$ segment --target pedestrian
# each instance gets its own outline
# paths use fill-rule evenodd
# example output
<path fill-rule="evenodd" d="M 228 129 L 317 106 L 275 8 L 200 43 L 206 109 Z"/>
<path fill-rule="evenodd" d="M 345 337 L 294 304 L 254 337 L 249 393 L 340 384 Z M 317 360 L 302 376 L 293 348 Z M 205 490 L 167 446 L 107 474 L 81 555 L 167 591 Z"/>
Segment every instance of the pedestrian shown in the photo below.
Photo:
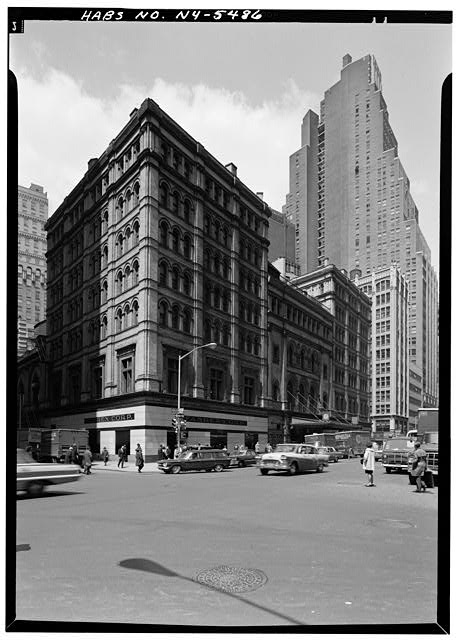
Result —
<path fill-rule="evenodd" d="M 72 446 L 70 446 L 65 455 L 64 463 L 66 464 L 70 464 L 72 460 L 72 450 L 73 450 Z"/>
<path fill-rule="evenodd" d="M 374 480 L 373 476 L 375 467 L 375 453 L 371 443 L 369 442 L 366 447 L 362 461 L 363 467 L 365 472 L 368 476 L 368 483 L 364 486 L 375 486 L 373 480 Z"/>
<path fill-rule="evenodd" d="M 426 491 L 426 485 L 424 481 L 424 474 L 427 469 L 427 455 L 425 451 L 421 448 L 421 443 L 418 441 L 414 443 L 415 450 L 412 455 L 412 466 L 411 475 L 416 478 L 416 492 Z"/>
<path fill-rule="evenodd" d="M 84 452 L 83 455 L 84 471 L 82 472 L 87 475 L 91 474 L 92 458 L 90 447 L 87 447 Z"/>
<path fill-rule="evenodd" d="M 78 450 L 77 445 L 72 446 L 71 461 L 74 464 L 80 465 L 80 458 Z"/>
<path fill-rule="evenodd" d="M 271 444 L 269 443 L 267 443 L 266 448 L 266 452 L 268 453 L 272 452 L 273 449 Z"/>
<path fill-rule="evenodd" d="M 135 452 L 135 463 L 138 468 L 138 472 L 141 473 L 141 471 L 144 466 L 144 459 L 142 451 L 142 449 L 139 443 L 138 442 Z"/>
<path fill-rule="evenodd" d="M 255 445 L 255 453 L 258 454 L 260 453 L 260 445 L 258 440 Z"/>
<path fill-rule="evenodd" d="M 104 466 L 106 466 L 109 459 L 109 453 L 106 447 L 105 445 L 101 453 L 101 457 L 104 462 Z"/>
<path fill-rule="evenodd" d="M 118 450 L 118 462 L 117 466 L 119 467 L 122 466 L 123 468 L 123 446 L 121 446 Z"/>
<path fill-rule="evenodd" d="M 160 460 L 164 459 L 164 445 L 162 444 L 160 444 L 158 448 L 158 453 L 157 451 L 158 456 L 158 460 Z"/>
<path fill-rule="evenodd" d="M 170 459 L 171 457 L 171 450 L 169 446 L 167 445 L 165 449 L 165 459 Z"/>

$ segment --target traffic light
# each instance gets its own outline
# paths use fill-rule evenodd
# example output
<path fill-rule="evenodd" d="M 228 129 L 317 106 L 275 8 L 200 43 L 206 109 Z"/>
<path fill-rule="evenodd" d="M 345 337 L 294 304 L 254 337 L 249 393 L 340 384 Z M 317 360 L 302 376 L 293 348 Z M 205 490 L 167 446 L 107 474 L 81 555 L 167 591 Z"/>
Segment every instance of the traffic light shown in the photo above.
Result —
<path fill-rule="evenodd" d="M 178 419 L 175 417 L 173 417 L 172 420 L 172 425 L 175 430 L 177 430 L 178 426 L 179 426 L 178 423 Z"/>

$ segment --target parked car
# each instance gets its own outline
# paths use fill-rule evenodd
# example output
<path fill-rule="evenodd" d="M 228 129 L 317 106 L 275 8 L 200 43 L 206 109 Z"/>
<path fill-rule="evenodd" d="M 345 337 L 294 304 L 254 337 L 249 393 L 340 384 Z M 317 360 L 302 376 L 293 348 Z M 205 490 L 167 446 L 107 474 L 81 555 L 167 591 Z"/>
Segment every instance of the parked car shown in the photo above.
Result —
<path fill-rule="evenodd" d="M 230 458 L 225 451 L 217 449 L 203 449 L 199 450 L 190 450 L 186 451 L 177 458 L 158 461 L 158 468 L 166 473 L 172 473 L 176 474 L 182 471 L 215 471 L 219 472 L 230 466 Z"/>
<path fill-rule="evenodd" d="M 273 452 L 263 454 L 258 463 L 261 475 L 265 475 L 270 471 L 284 472 L 293 475 L 299 472 L 314 470 L 318 472 L 323 472 L 325 466 L 328 466 L 329 455 L 321 453 L 313 445 L 305 444 L 284 443 L 277 445 Z"/>
<path fill-rule="evenodd" d="M 259 457 L 254 450 L 248 449 L 232 453 L 230 456 L 231 462 L 231 466 L 246 467 L 246 466 L 255 465 Z"/>
<path fill-rule="evenodd" d="M 328 446 L 325 446 L 321 447 L 317 447 L 318 452 L 329 456 L 329 462 L 333 462 L 337 463 L 340 459 L 344 457 L 344 453 L 341 451 L 336 450 L 334 447 Z"/>
<path fill-rule="evenodd" d="M 29 453 L 22 449 L 17 449 L 17 482 L 16 487 L 17 491 L 25 491 L 28 495 L 33 497 L 41 495 L 46 486 L 78 481 L 81 477 L 81 467 L 71 464 L 37 463 Z"/>

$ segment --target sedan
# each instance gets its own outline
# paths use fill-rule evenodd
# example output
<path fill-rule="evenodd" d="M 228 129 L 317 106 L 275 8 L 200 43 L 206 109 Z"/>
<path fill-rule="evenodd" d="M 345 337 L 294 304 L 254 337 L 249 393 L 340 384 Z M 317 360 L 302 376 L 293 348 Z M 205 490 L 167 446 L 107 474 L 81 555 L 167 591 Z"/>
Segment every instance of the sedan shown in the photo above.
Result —
<path fill-rule="evenodd" d="M 29 453 L 22 449 L 17 449 L 17 476 L 16 491 L 25 491 L 29 496 L 34 497 L 41 495 L 46 486 L 78 481 L 81 477 L 81 470 L 78 465 L 68 464 L 39 463 L 35 461 Z"/>
<path fill-rule="evenodd" d="M 323 447 L 318 447 L 318 452 L 322 454 L 330 456 L 329 457 L 329 462 L 333 462 L 337 463 L 344 455 L 343 452 L 337 451 L 334 447 L 326 446 L 321 446 Z"/>
<path fill-rule="evenodd" d="M 259 456 L 255 452 L 255 451 L 250 449 L 246 449 L 238 452 L 235 452 L 230 455 L 231 461 L 231 466 L 246 467 L 246 466 L 255 465 Z"/>
<path fill-rule="evenodd" d="M 272 453 L 263 454 L 258 463 L 261 475 L 266 475 L 270 471 L 283 472 L 294 475 L 300 472 L 314 470 L 318 472 L 323 472 L 325 466 L 328 466 L 329 455 L 320 453 L 314 445 L 307 444 L 282 443 L 284 444 L 278 444 Z"/>

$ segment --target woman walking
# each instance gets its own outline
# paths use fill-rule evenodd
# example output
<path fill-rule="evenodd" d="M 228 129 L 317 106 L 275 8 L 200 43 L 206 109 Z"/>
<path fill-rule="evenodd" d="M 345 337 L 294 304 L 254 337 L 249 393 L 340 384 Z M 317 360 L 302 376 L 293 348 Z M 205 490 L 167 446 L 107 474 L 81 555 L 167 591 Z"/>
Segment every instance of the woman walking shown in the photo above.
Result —
<path fill-rule="evenodd" d="M 413 476 L 416 478 L 416 492 L 426 491 L 426 485 L 424 482 L 424 474 L 427 468 L 427 455 L 425 451 L 421 448 L 421 442 L 414 442 L 415 450 L 413 454 L 413 458 L 411 474 Z"/>
<path fill-rule="evenodd" d="M 364 486 L 370 486 L 368 487 L 375 486 L 373 480 L 374 480 L 373 476 L 375 467 L 375 452 L 372 446 L 372 443 L 368 443 L 366 448 L 364 454 L 362 462 L 364 470 L 368 477 L 368 483 Z"/>

